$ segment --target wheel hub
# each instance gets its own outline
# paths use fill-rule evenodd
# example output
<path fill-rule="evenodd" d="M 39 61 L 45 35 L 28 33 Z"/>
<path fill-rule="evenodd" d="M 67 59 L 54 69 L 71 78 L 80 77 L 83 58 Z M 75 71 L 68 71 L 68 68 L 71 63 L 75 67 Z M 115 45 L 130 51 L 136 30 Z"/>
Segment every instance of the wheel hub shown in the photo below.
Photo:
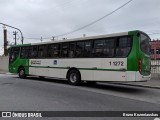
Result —
<path fill-rule="evenodd" d="M 23 74 L 24 76 L 24 71 L 22 69 L 20 72 L 21 77 Z"/>
<path fill-rule="evenodd" d="M 73 84 L 74 83 L 77 81 L 77 75 L 74 73 L 73 72 L 70 76 L 70 80 Z"/>

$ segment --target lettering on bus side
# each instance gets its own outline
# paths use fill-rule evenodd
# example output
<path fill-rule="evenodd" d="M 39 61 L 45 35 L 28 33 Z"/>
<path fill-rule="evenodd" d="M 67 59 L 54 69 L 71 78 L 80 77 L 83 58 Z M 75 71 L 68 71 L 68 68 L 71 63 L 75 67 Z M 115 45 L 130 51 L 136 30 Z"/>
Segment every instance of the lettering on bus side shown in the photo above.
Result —
<path fill-rule="evenodd" d="M 39 60 L 31 60 L 31 65 L 40 65 L 41 63 L 41 61 Z"/>
<path fill-rule="evenodd" d="M 124 61 L 111 61 L 109 62 L 110 66 L 124 66 Z"/>

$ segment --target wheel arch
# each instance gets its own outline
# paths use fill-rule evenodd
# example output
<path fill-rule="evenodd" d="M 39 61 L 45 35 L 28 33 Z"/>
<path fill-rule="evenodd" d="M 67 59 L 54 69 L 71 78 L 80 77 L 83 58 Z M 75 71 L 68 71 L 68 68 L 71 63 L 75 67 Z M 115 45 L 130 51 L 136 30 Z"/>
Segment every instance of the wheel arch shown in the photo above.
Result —
<path fill-rule="evenodd" d="M 21 64 L 18 68 L 17 74 L 18 72 L 19 74 L 19 70 L 22 68 L 23 68 L 25 72 L 25 67 L 22 65 Z"/>
<path fill-rule="evenodd" d="M 78 68 L 73 67 L 71 68 L 67 71 L 66 78 L 67 80 L 68 78 L 69 73 L 71 70 L 75 70 L 79 72 L 80 78 L 81 80 L 81 74 Z"/>

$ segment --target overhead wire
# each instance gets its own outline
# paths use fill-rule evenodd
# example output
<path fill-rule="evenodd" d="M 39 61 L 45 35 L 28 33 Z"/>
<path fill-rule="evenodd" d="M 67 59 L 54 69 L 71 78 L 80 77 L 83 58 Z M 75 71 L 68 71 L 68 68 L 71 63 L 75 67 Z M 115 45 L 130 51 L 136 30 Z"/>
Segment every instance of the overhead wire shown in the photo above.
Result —
<path fill-rule="evenodd" d="M 60 37 L 68 35 L 76 32 L 86 28 L 102 20 L 116 12 L 121 9 L 127 5 L 134 0 L 130 0 L 128 1 L 119 7 L 109 13 L 108 13 L 105 15 L 87 24 L 83 26 L 72 31 L 57 35 L 54 35 L 54 37 L 58 37 Z M 44 38 L 42 39 L 49 39 L 54 38 L 52 37 L 46 37 Z M 35 38 L 25 38 L 28 39 L 33 39 Z M 40 39 L 41 38 L 37 38 L 35 39 Z"/>
<path fill-rule="evenodd" d="M 60 37 L 68 35 L 81 30 L 90 26 L 98 22 L 107 17 L 111 15 L 117 11 L 124 7 L 128 4 L 134 0 L 130 0 L 128 1 L 122 5 L 111 12 L 96 20 L 92 21 L 92 22 L 85 25 L 72 31 L 61 34 L 54 36 L 56 37 Z"/>
<path fill-rule="evenodd" d="M 7 29 L 7 33 L 11 36 L 14 36 L 10 33 Z"/>
<path fill-rule="evenodd" d="M 65 2 L 61 4 L 60 2 L 60 7 L 63 8 L 65 8 L 72 7 L 72 3 L 76 2 L 74 1 L 79 1 L 77 0 L 72 0 Z"/>

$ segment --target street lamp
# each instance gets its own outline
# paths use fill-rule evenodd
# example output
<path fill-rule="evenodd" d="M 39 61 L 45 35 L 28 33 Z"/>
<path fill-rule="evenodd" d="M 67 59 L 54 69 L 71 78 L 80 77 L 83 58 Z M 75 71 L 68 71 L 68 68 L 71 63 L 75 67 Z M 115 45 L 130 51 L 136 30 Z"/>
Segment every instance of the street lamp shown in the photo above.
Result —
<path fill-rule="evenodd" d="M 18 30 L 21 34 L 21 41 L 23 45 L 23 42 L 24 38 L 22 33 L 21 30 L 15 27 L 2 23 L 0 23 L 1 24 L 8 27 Z"/>

